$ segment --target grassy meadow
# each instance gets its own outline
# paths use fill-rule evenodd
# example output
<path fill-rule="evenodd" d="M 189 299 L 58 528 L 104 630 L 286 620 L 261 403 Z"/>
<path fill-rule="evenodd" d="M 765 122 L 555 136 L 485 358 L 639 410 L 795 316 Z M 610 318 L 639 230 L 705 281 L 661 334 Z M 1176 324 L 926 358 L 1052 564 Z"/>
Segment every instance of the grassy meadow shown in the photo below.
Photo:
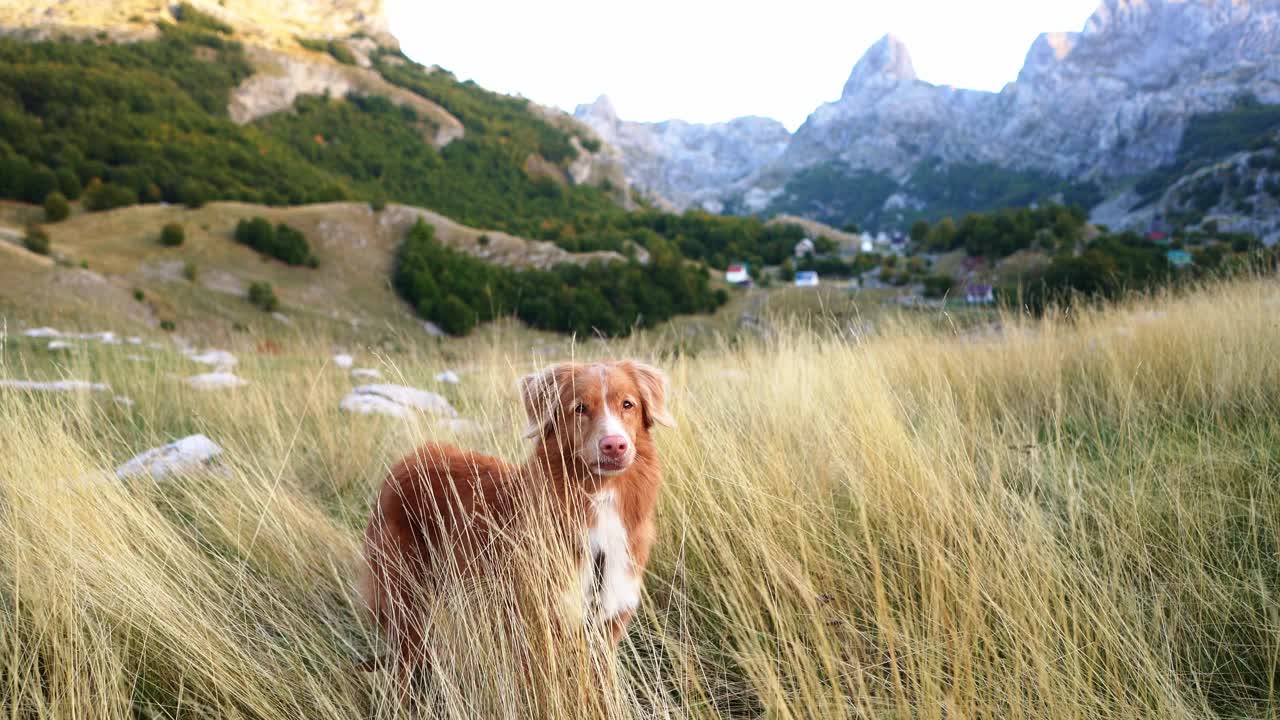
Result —
<path fill-rule="evenodd" d="M 555 359 L 637 356 L 670 372 L 677 429 L 658 431 L 666 479 L 644 601 L 614 663 L 579 645 L 552 651 L 535 622 L 514 637 L 495 632 L 499 612 L 470 597 L 441 610 L 439 654 L 419 717 L 816 718 L 1280 718 L 1280 285 L 1266 277 L 1038 320 L 1005 315 L 992 324 L 952 322 L 947 315 L 883 315 L 850 334 L 847 323 L 774 318 L 768 334 L 716 334 L 691 344 L 678 327 L 618 341 L 546 341 L 505 323 L 442 345 L 408 335 L 392 349 L 355 351 L 358 366 L 379 367 L 388 380 L 444 393 L 476 430 L 442 429 L 426 416 L 409 421 L 341 413 L 337 403 L 356 381 L 331 363 L 335 343 L 320 335 L 241 339 L 236 370 L 248 386 L 201 393 L 180 380 L 203 370 L 173 350 L 82 342 L 63 353 L 8 329 L 0 355 L 0 378 L 76 378 L 111 384 L 111 391 L 61 396 L 0 390 L 0 715 L 11 718 L 388 718 L 406 715 L 387 674 L 352 669 L 378 651 L 378 639 L 359 611 L 354 582 L 360 537 L 377 485 L 391 463 L 424 439 L 448 439 L 515 460 L 526 452 L 515 379 Z M 223 446 L 224 467 L 177 478 L 118 481 L 100 476 L 140 451 L 199 431 Z M 432 377 L 448 367 L 460 372 L 460 385 L 439 385 Z"/>

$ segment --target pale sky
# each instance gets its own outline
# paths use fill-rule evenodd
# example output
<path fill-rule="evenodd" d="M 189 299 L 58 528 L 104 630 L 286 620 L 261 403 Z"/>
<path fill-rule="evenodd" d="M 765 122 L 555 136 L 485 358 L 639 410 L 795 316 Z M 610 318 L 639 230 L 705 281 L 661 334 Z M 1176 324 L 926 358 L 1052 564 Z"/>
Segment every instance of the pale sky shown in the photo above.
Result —
<path fill-rule="evenodd" d="M 387 0 L 392 29 L 407 55 L 425 65 L 436 64 L 492 90 L 525 97 L 567 110 L 607 93 L 622 119 L 648 121 L 677 118 L 694 122 L 718 122 L 745 115 L 773 116 L 794 131 L 819 104 L 838 98 L 848 74 L 865 50 L 887 32 L 905 41 L 920 79 L 934 83 L 994 91 L 1016 78 L 1030 44 L 1041 31 L 1078 31 L 1102 0 L 896 0 L 873 2 L 806 0 L 760 3 L 741 0 L 655 0 L 623 3 L 580 0 L 451 0 Z"/>

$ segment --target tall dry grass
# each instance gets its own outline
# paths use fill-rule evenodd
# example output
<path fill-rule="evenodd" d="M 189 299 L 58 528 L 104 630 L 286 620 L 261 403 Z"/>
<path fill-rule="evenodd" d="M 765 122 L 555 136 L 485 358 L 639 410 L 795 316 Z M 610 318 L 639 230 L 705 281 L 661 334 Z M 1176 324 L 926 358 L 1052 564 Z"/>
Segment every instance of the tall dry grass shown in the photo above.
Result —
<path fill-rule="evenodd" d="M 949 330 L 945 317 L 925 323 L 882 318 L 873 338 L 784 323 L 766 340 L 729 339 L 695 353 L 669 353 L 679 340 L 648 334 L 620 343 L 585 343 L 554 356 L 647 356 L 671 372 L 678 429 L 658 438 L 667 477 L 644 604 L 615 662 L 592 653 L 590 640 L 556 644 L 538 612 L 519 613 L 481 591 L 450 599 L 432 619 L 438 659 L 415 712 L 428 717 L 887 717 L 1179 718 L 1280 716 L 1280 286 L 1257 280 L 1043 321 L 1003 317 L 998 328 Z M 318 339 L 301 339 L 280 356 L 242 355 L 243 389 L 206 395 L 186 389 L 175 379 L 196 370 L 170 352 L 130 363 L 123 348 L 88 348 L 56 361 L 32 342 L 10 338 L 0 365 L 4 377 L 80 376 L 107 381 L 138 404 L 124 409 L 104 395 L 59 398 L 0 392 L 0 708 L 14 718 L 214 717 L 255 718 L 396 717 L 406 713 L 385 674 L 354 672 L 352 664 L 378 651 L 378 640 L 357 609 L 353 565 L 373 491 L 389 464 L 424 438 L 449 435 L 425 419 L 407 422 L 340 414 L 336 404 L 351 382 L 326 362 L 331 349 Z M 498 332 L 466 346 L 464 383 L 446 393 L 486 430 L 457 441 L 513 459 L 524 454 L 513 380 L 553 356 L 531 352 L 518 334 Z M 228 470 L 160 481 L 104 481 L 94 474 L 148 447 L 198 430 L 224 446 Z M 381 360 L 407 383 L 427 386 L 446 356 L 413 347 Z M 521 623 L 515 635 L 498 629 L 513 617 Z"/>

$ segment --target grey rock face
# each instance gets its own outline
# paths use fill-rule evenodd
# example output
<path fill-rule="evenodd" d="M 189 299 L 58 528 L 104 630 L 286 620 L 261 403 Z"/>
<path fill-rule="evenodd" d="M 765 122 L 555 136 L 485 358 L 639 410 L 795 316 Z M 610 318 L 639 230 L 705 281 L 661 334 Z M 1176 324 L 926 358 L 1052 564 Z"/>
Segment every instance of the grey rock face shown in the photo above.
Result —
<path fill-rule="evenodd" d="M 1032 44 L 1018 78 L 997 94 L 933 85 L 917 79 L 907 48 L 891 35 L 880 40 L 857 62 L 838 100 L 819 106 L 789 140 L 757 119 L 750 130 L 734 123 L 697 127 L 675 121 L 653 125 L 621 122 L 605 103 L 579 108 L 579 114 L 622 150 L 631 176 L 638 185 L 710 206 L 727 197 L 746 197 L 748 209 L 760 210 L 798 170 L 830 161 L 851 169 L 876 170 L 902 180 L 923 160 L 987 163 L 1013 169 L 1031 169 L 1104 184 L 1153 169 L 1172 161 L 1191 115 L 1230 108 L 1242 95 L 1252 94 L 1265 103 L 1280 103 L 1280 0 L 1105 0 L 1079 32 L 1046 32 Z"/>
<path fill-rule="evenodd" d="M 668 202 L 678 208 L 697 206 L 718 210 L 722 190 L 780 156 L 791 135 L 780 122 L 760 117 L 746 117 L 711 125 L 689 123 L 677 120 L 655 123 L 621 121 L 607 97 L 602 96 L 591 104 L 578 106 L 574 115 L 599 134 L 603 140 L 621 151 L 625 160 L 628 180 L 635 186 Z"/>

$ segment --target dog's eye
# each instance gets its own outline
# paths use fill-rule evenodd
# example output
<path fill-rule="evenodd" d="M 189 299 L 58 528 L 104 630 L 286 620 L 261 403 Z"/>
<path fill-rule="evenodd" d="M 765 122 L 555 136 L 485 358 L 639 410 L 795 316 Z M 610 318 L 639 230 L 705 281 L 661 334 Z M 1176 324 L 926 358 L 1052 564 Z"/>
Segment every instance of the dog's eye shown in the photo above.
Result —
<path fill-rule="evenodd" d="M 585 403 L 578 403 L 574 408 L 574 412 L 580 414 L 585 414 L 589 411 Z"/>
<path fill-rule="evenodd" d="M 629 399 L 624 401 L 622 404 L 622 409 L 626 410 L 634 408 L 634 403 Z"/>

